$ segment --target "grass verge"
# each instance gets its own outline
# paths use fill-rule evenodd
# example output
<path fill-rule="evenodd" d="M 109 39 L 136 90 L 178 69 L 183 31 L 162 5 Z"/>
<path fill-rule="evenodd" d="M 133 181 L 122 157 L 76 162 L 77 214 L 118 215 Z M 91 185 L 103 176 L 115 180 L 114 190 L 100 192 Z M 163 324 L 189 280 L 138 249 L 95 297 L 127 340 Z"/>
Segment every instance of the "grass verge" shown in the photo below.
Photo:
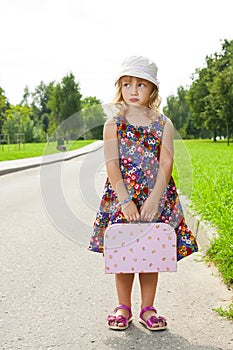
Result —
<path fill-rule="evenodd" d="M 57 144 L 56 142 L 52 142 L 48 144 L 46 143 L 30 143 L 24 144 L 18 145 L 12 144 L 8 145 L 4 145 L 4 147 L 0 146 L 0 161 L 19 159 L 34 157 L 41 156 L 45 154 L 49 154 L 61 152 L 56 149 Z M 85 146 L 89 144 L 94 142 L 96 140 L 77 140 L 77 141 L 66 144 L 67 150 L 74 150 Z"/>
<path fill-rule="evenodd" d="M 204 140 L 187 140 L 185 141 L 175 141 L 175 167 L 174 176 L 176 180 L 178 188 L 191 200 L 193 210 L 199 214 L 204 220 L 208 220 L 217 230 L 218 236 L 212 243 L 210 248 L 207 253 L 208 257 L 217 265 L 226 283 L 233 284 L 233 200 L 233 145 L 228 146 L 223 142 L 216 142 Z"/>
<path fill-rule="evenodd" d="M 225 282 L 228 286 L 232 287 L 233 283 L 233 185 L 233 145 L 227 146 L 226 142 L 216 142 L 205 140 L 187 140 L 185 141 L 175 141 L 175 156 L 174 177 L 178 187 L 191 201 L 193 210 L 200 215 L 202 219 L 209 221 L 216 229 L 218 236 L 213 240 L 207 253 L 206 259 L 210 260 L 216 264 Z M 225 317 L 230 320 L 233 320 L 233 302 L 224 309 L 220 307 L 214 309 L 219 315 Z"/>

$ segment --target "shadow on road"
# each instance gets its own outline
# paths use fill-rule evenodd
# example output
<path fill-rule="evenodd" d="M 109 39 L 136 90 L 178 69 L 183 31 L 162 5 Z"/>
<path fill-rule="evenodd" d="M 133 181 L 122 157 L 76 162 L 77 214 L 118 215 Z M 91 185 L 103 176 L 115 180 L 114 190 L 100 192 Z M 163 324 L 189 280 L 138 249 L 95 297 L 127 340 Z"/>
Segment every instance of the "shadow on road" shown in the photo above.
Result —
<path fill-rule="evenodd" d="M 183 337 L 172 333 L 168 330 L 164 331 L 156 331 L 152 332 L 146 329 L 147 328 L 143 329 L 138 327 L 132 323 L 129 328 L 129 329 L 125 331 L 123 336 L 122 331 L 113 331 L 109 330 L 109 337 L 103 343 L 111 349 L 124 349 L 122 348 L 133 350 L 153 350 L 157 349 L 170 350 L 174 349 L 175 350 L 223 350 L 223 348 L 215 347 L 211 346 L 199 345 L 197 341 L 194 340 L 198 338 L 198 334 L 194 335 L 193 343 L 191 343 Z"/>

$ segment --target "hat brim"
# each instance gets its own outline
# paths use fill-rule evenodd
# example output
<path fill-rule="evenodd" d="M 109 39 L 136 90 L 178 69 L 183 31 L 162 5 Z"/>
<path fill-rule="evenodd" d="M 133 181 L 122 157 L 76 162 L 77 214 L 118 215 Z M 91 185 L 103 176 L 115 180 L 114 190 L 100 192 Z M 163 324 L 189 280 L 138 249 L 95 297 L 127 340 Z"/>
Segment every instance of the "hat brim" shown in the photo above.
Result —
<path fill-rule="evenodd" d="M 150 75 L 145 72 L 143 72 L 136 70 L 126 70 L 124 71 L 123 71 L 119 74 L 118 75 L 116 80 L 115 81 L 115 85 L 116 85 L 120 78 L 124 76 L 129 76 L 144 79 L 152 83 L 159 89 L 159 84 L 158 80 L 154 78 Z"/>

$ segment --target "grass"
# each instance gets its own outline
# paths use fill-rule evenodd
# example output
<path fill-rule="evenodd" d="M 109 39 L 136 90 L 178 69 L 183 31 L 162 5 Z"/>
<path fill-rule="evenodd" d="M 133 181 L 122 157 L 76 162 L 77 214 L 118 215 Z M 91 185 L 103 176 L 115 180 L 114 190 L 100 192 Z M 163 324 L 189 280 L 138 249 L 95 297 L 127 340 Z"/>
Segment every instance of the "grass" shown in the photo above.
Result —
<path fill-rule="evenodd" d="M 52 142 L 48 144 L 46 143 L 33 143 L 21 144 L 20 146 L 15 144 L 5 145 L 3 146 L 5 147 L 0 146 L 0 161 L 19 159 L 26 158 L 41 156 L 45 154 L 50 154 L 59 152 L 61 152 L 56 149 L 57 144 L 56 142 Z M 67 150 L 74 150 L 85 146 L 95 141 L 96 140 L 77 140 L 77 141 L 66 144 Z"/>
<path fill-rule="evenodd" d="M 208 252 L 208 256 L 216 263 L 226 282 L 232 285 L 233 281 L 233 192 L 233 145 L 227 146 L 227 144 L 222 142 L 215 143 L 211 141 L 188 140 L 190 141 L 177 141 L 175 145 L 176 153 L 178 160 L 175 168 L 174 177 L 177 178 L 178 188 L 191 199 L 193 209 L 200 214 L 202 218 L 209 221 L 213 226 L 217 228 L 218 235 L 212 244 Z M 182 164 L 182 156 L 186 155 L 185 164 Z"/>
<path fill-rule="evenodd" d="M 222 275 L 224 280 L 227 285 L 233 285 L 233 145 L 227 146 L 226 142 L 216 142 L 204 140 L 187 140 L 185 141 L 175 141 L 175 155 L 174 178 L 181 193 L 186 195 L 191 201 L 192 209 L 200 215 L 205 220 L 209 221 L 216 229 L 218 234 L 212 243 L 207 253 L 207 258 L 214 262 L 217 266 Z M 233 304 L 224 310 L 220 308 L 215 310 L 229 319 L 233 319 Z"/>
<path fill-rule="evenodd" d="M 220 316 L 227 318 L 229 320 L 233 320 L 233 301 L 231 304 L 224 309 L 222 307 L 218 308 L 214 308 L 213 311 L 217 312 Z"/>

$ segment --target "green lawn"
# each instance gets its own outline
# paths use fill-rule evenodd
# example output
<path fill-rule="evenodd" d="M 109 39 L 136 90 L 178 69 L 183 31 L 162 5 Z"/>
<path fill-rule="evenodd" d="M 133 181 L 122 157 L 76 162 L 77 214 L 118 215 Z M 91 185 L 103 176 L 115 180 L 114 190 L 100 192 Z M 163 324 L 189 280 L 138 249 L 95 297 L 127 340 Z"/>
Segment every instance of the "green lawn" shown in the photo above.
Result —
<path fill-rule="evenodd" d="M 233 285 L 233 144 L 228 145 L 224 142 L 216 142 L 204 140 L 187 140 L 185 141 L 175 141 L 175 154 L 174 177 L 180 191 L 191 199 L 192 207 L 202 218 L 209 221 L 216 229 L 218 233 L 218 237 L 212 243 L 210 248 L 207 253 L 207 257 L 216 264 L 224 279 L 226 284 Z M 219 313 L 219 315 L 225 317 L 230 320 L 233 320 L 233 302 L 224 309 L 220 307 L 213 310 Z"/>
<path fill-rule="evenodd" d="M 41 156 L 45 154 L 50 154 L 59 152 L 61 152 L 56 150 L 57 143 L 56 142 L 52 142 L 48 144 L 46 143 L 32 143 L 24 144 L 18 145 L 12 144 L 8 145 L 4 145 L 4 147 L 0 146 L 0 161 L 18 159 L 40 156 Z M 95 141 L 96 140 L 77 140 L 79 141 L 71 142 L 70 140 L 69 144 L 66 144 L 67 150 L 72 150 L 80 148 L 89 144 Z"/>
<path fill-rule="evenodd" d="M 181 193 L 185 194 L 191 199 L 193 209 L 200 214 L 202 218 L 211 222 L 213 226 L 217 228 L 219 236 L 213 243 L 208 253 L 209 257 L 216 263 L 224 278 L 227 283 L 233 283 L 233 187 L 233 144 L 228 145 L 224 142 L 216 142 L 204 140 L 187 140 L 185 141 L 175 141 L 175 164 L 174 175 Z"/>

